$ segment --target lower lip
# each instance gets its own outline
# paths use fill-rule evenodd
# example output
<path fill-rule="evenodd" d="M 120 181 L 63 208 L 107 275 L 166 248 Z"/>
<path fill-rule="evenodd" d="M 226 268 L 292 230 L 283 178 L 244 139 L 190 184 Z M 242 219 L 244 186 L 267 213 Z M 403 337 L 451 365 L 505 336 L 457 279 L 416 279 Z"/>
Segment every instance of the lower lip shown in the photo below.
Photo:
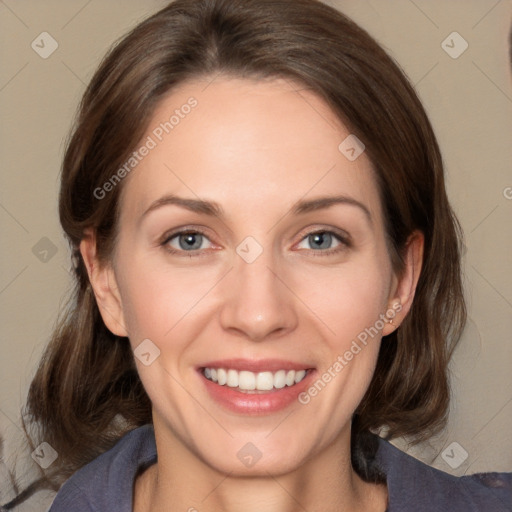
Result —
<path fill-rule="evenodd" d="M 219 385 L 206 378 L 200 370 L 198 373 L 211 397 L 218 403 L 225 408 L 233 412 L 248 415 L 262 415 L 280 411 L 291 405 L 294 401 L 298 401 L 298 395 L 306 389 L 314 377 L 315 370 L 309 370 L 304 379 L 297 384 L 266 392 L 252 393 L 241 392 L 226 385 Z"/>

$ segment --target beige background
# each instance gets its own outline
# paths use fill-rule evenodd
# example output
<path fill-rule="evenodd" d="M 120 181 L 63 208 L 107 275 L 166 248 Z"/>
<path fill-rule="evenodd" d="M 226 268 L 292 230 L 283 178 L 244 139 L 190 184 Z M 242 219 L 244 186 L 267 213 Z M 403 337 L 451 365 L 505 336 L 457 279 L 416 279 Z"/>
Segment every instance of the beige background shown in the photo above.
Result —
<path fill-rule="evenodd" d="M 465 279 L 469 306 L 469 324 L 451 365 L 453 398 L 449 427 L 441 436 L 412 450 L 399 440 L 395 443 L 432 465 L 457 476 L 487 470 L 512 471 L 512 270 L 512 172 L 512 81 L 506 40 L 512 16 L 512 1 L 481 0 L 447 1 L 406 0 L 330 1 L 366 29 L 395 57 L 417 88 L 434 125 L 446 163 L 449 196 L 466 233 Z M 19 448 L 21 436 L 19 410 L 36 363 L 47 340 L 63 296 L 69 285 L 69 255 L 56 215 L 59 170 L 65 139 L 76 107 L 84 88 L 109 45 L 137 22 L 166 3 L 159 0 L 45 0 L 0 0 L 1 67 L 0 72 L 0 153 L 1 157 L 0 220 L 2 262 L 0 268 L 1 349 L 0 368 L 0 432 L 6 440 L 3 458 L 8 464 L 17 464 L 21 481 L 37 474 L 37 467 L 29 454 Z M 450 58 L 440 44 L 455 30 L 469 43 L 468 49 L 457 59 Z M 45 30 L 59 43 L 56 51 L 45 60 L 30 47 L 33 40 Z M 46 510 L 50 502 L 50 494 L 41 493 L 18 510 Z M 44 263 L 33 251 L 33 247 L 52 248 L 42 237 L 48 238 L 58 252 L 48 252 Z M 0 463 L 1 500 L 11 497 Z M 461 449 L 452 443 L 456 442 L 468 453 L 464 462 L 459 461 Z M 454 469 L 446 463 L 446 453 L 449 461 L 462 462 Z"/>

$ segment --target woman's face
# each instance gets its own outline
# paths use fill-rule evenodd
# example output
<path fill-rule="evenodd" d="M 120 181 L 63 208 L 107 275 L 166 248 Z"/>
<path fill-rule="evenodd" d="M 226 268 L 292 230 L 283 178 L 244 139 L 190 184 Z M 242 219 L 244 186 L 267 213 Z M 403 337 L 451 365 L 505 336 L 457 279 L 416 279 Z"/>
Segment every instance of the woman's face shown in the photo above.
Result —
<path fill-rule="evenodd" d="M 157 437 L 172 439 L 209 466 L 233 474 L 265 474 L 292 470 L 329 447 L 338 436 L 350 436 L 350 419 L 371 381 L 382 336 L 393 328 L 382 321 L 387 311 L 399 315 L 397 284 L 386 247 L 381 205 L 369 159 L 351 139 L 343 142 L 350 134 L 320 98 L 285 80 L 254 81 L 220 77 L 214 80 L 184 83 L 160 103 L 140 145 L 146 144 L 148 151 L 139 151 L 140 163 L 124 178 L 118 241 L 111 269 L 107 269 L 111 298 L 100 296 L 100 307 L 106 323 L 116 333 L 129 336 L 142 382 L 151 400 Z"/>

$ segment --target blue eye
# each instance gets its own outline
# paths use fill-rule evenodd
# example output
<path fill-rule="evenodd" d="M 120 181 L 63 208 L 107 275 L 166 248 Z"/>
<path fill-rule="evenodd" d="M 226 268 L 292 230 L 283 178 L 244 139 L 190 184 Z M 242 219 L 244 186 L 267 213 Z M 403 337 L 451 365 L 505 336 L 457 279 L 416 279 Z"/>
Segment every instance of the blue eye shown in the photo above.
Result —
<path fill-rule="evenodd" d="M 338 252 L 350 246 L 348 240 L 340 235 L 338 235 L 331 231 L 323 230 L 325 231 L 315 231 L 305 236 L 298 246 L 300 248 L 300 244 L 309 243 L 312 251 L 318 253 L 317 255 L 326 255 Z M 332 247 L 333 241 L 336 245 Z"/>
<path fill-rule="evenodd" d="M 202 246 L 204 241 L 209 239 L 202 232 L 189 230 L 187 231 L 178 232 L 170 235 L 163 241 L 162 245 L 164 245 L 169 252 L 173 253 L 197 251 L 206 248 Z M 177 241 L 177 247 L 175 244 Z"/>
<path fill-rule="evenodd" d="M 206 255 L 204 249 L 209 248 L 202 245 L 206 242 L 211 243 L 206 235 L 200 231 L 188 229 L 172 233 L 165 236 L 161 243 L 165 250 L 172 254 L 190 256 L 188 257 Z M 307 249 L 313 256 L 325 256 L 343 251 L 351 246 L 349 237 L 326 230 L 319 230 L 307 234 L 301 241 L 297 247 L 303 249 Z M 300 247 L 305 243 L 309 244 L 311 247 Z"/>

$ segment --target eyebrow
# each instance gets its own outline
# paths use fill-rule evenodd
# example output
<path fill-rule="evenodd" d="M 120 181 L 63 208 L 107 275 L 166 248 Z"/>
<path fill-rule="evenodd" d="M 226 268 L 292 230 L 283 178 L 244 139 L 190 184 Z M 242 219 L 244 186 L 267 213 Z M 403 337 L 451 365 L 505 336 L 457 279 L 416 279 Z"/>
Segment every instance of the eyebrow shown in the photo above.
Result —
<path fill-rule="evenodd" d="M 224 212 L 221 206 L 217 202 L 198 199 L 185 198 L 177 196 L 173 194 L 168 194 L 156 200 L 142 213 L 141 219 L 151 212 L 164 206 L 173 205 L 179 206 L 195 213 L 203 214 L 224 220 Z M 325 209 L 337 204 L 343 204 L 356 207 L 364 213 L 370 223 L 372 223 L 372 217 L 368 208 L 361 202 L 351 197 L 342 195 L 335 196 L 326 196 L 308 200 L 300 200 L 292 206 L 291 211 L 292 215 L 298 215 L 320 210 Z"/>
<path fill-rule="evenodd" d="M 368 208 L 361 202 L 349 196 L 338 195 L 336 196 L 329 196 L 321 197 L 310 200 L 303 200 L 296 203 L 291 210 L 293 214 L 301 214 L 328 208 L 337 204 L 343 204 L 357 207 L 364 213 L 370 223 L 372 223 L 372 217 Z"/>

